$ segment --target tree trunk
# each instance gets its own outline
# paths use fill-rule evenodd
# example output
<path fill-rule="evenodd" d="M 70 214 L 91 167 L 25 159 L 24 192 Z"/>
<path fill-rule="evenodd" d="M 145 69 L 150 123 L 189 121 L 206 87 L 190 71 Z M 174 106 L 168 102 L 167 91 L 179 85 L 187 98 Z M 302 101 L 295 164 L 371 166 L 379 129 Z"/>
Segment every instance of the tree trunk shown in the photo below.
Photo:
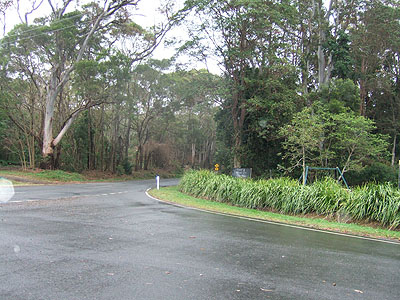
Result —
<path fill-rule="evenodd" d="M 144 147 L 145 146 L 141 147 L 141 150 L 139 154 L 139 163 L 138 161 L 139 169 L 142 170 L 143 168 L 144 152 L 145 151 Z"/>
<path fill-rule="evenodd" d="M 138 148 L 136 152 L 135 165 L 135 171 L 139 171 L 141 168 L 140 162 L 140 158 L 142 150 L 142 144 L 141 146 L 139 143 Z"/>
<path fill-rule="evenodd" d="M 148 170 L 148 168 L 150 161 L 152 153 L 148 148 L 148 150 L 146 154 L 145 152 L 144 161 L 144 170 Z"/>
<path fill-rule="evenodd" d="M 104 171 L 104 138 L 105 140 L 104 133 L 104 119 L 105 111 L 104 104 L 103 104 L 101 109 L 100 128 L 100 166 L 100 170 L 103 171 Z"/>
<path fill-rule="evenodd" d="M 57 147 L 56 148 L 56 152 L 57 153 L 53 154 L 54 160 L 53 165 L 53 169 L 58 169 L 60 167 L 61 157 L 61 147 L 59 146 Z"/>
<path fill-rule="evenodd" d="M 193 168 L 195 165 L 195 159 L 196 151 L 196 147 L 195 143 L 192 143 L 191 148 L 191 167 Z"/>
<path fill-rule="evenodd" d="M 132 124 L 132 119 L 133 118 L 129 117 L 125 138 L 125 146 L 124 144 L 125 151 L 124 156 L 124 160 L 128 160 L 128 155 L 130 144 L 130 136 Z"/>
<path fill-rule="evenodd" d="M 366 102 L 367 94 L 366 85 L 366 81 L 363 77 L 365 76 L 366 69 L 365 58 L 362 58 L 361 65 L 361 77 L 359 82 L 360 86 L 360 115 L 362 116 L 366 116 Z"/>
<path fill-rule="evenodd" d="M 325 56 L 324 52 L 322 48 L 322 44 L 324 40 L 325 35 L 321 29 L 319 32 L 319 42 L 317 55 L 318 57 L 318 84 L 319 82 L 318 89 L 320 90 L 325 82 L 325 67 L 326 69 L 325 62 Z"/>
<path fill-rule="evenodd" d="M 119 122 L 119 107 L 114 107 L 113 112 L 112 132 L 111 143 L 110 164 L 110 169 L 112 173 L 116 173 L 117 161 L 118 142 Z M 116 105 L 119 106 L 119 104 Z"/>
<path fill-rule="evenodd" d="M 88 109 L 88 126 L 87 130 L 88 140 L 87 159 L 87 169 L 90 170 L 92 169 L 92 145 L 91 128 L 91 120 L 90 109 Z"/>
<path fill-rule="evenodd" d="M 233 167 L 236 168 L 240 168 L 241 166 L 241 160 L 239 150 L 240 152 L 241 144 L 241 139 L 240 134 L 238 131 L 235 135 L 234 153 L 234 158 Z"/>
<path fill-rule="evenodd" d="M 49 161 L 49 156 L 53 156 L 53 152 L 54 148 L 53 144 L 53 124 L 54 108 L 58 92 L 57 91 L 57 75 L 56 70 L 53 70 L 51 76 L 50 82 L 47 91 L 46 103 L 45 114 L 43 129 L 43 139 L 42 154 L 46 166 Z"/>
<path fill-rule="evenodd" d="M 302 182 L 304 186 L 306 183 L 306 161 L 305 148 L 303 145 L 302 150 L 302 155 L 303 159 L 302 160 L 303 176 L 302 179 L 303 177 L 303 182 Z"/>
<path fill-rule="evenodd" d="M 234 131 L 234 148 L 233 167 L 236 168 L 241 168 L 241 163 L 242 165 L 241 159 L 242 137 L 242 133 L 244 121 L 246 114 L 246 110 L 245 108 L 241 106 L 242 101 L 238 100 L 242 98 L 242 96 L 240 92 L 237 92 L 235 96 L 236 100 L 235 101 L 234 107 L 232 110 L 232 115 Z"/>

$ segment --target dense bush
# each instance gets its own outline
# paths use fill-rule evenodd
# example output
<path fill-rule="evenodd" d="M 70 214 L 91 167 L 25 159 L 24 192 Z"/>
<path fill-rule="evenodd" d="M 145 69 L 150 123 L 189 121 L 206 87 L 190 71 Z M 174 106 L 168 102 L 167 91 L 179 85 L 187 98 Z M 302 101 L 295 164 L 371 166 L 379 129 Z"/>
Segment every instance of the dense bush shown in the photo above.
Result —
<path fill-rule="evenodd" d="M 397 173 L 396 168 L 384 164 L 382 163 L 376 162 L 370 165 L 369 165 L 360 171 L 356 172 L 357 171 L 351 171 L 346 174 L 346 178 L 351 186 L 361 185 L 365 184 L 369 182 L 382 183 L 388 182 L 397 183 Z"/>
<path fill-rule="evenodd" d="M 345 214 L 356 220 L 376 221 L 392 229 L 400 226 L 400 191 L 394 188 L 389 184 L 371 184 L 348 191 L 331 178 L 326 178 L 311 185 L 303 186 L 295 180 L 287 178 L 264 180 L 255 180 L 235 178 L 225 175 L 221 175 L 205 170 L 199 171 L 190 171 L 185 174 L 180 184 L 181 191 L 192 195 L 247 208 L 262 209 L 272 209 L 285 214 L 298 214 L 315 213 L 321 215 Z"/>
<path fill-rule="evenodd" d="M 122 164 L 122 166 L 124 170 L 124 174 L 129 175 L 133 174 L 132 173 L 133 166 L 128 159 L 125 159 Z"/>

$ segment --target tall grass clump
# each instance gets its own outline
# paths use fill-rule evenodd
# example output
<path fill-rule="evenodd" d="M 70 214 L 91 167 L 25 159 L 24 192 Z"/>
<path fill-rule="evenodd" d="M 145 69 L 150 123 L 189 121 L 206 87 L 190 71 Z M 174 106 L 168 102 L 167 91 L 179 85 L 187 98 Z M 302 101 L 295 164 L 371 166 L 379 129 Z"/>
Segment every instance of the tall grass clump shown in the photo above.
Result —
<path fill-rule="evenodd" d="M 189 171 L 184 175 L 180 184 L 180 190 L 185 193 L 237 206 L 262 210 L 269 209 L 286 214 L 302 214 L 313 213 L 324 216 L 334 216 L 338 214 L 348 215 L 355 220 L 375 221 L 392 229 L 400 227 L 400 191 L 389 184 L 370 184 L 357 188 L 350 192 L 331 178 L 325 178 L 310 185 L 304 186 L 297 181 L 289 178 L 282 178 L 266 180 L 256 180 L 236 178 L 229 176 L 221 175 L 205 170 L 199 171 Z"/>
<path fill-rule="evenodd" d="M 392 229 L 397 228 L 400 224 L 400 191 L 392 186 L 390 183 L 382 184 L 373 184 L 371 183 L 355 189 L 352 194 L 351 200 L 347 205 L 346 210 L 353 219 L 358 220 L 376 221 Z"/>
<path fill-rule="evenodd" d="M 313 212 L 322 215 L 332 215 L 340 211 L 344 211 L 345 208 L 350 199 L 351 193 L 341 185 L 337 181 L 329 177 L 324 178 L 324 179 L 317 181 L 310 186 L 306 186 L 305 193 L 304 197 L 307 197 L 309 208 L 309 212 Z"/>

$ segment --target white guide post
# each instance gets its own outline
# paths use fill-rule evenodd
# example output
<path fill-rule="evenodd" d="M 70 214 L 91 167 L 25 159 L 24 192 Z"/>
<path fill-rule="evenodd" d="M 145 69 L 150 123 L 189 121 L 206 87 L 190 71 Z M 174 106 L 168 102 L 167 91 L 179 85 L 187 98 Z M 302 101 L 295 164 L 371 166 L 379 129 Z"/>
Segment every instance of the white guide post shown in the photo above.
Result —
<path fill-rule="evenodd" d="M 156 175 L 156 180 L 157 190 L 159 190 L 160 186 L 160 176 L 158 175 Z"/>

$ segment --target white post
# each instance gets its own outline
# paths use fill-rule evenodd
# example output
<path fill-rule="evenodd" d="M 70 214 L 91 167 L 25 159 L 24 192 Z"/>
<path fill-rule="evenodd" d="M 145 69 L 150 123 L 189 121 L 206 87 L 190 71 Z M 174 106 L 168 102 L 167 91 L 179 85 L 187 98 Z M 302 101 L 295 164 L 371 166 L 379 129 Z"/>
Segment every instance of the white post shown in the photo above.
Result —
<path fill-rule="evenodd" d="M 160 176 L 158 175 L 156 175 L 156 179 L 157 189 L 158 191 L 160 187 Z"/>

